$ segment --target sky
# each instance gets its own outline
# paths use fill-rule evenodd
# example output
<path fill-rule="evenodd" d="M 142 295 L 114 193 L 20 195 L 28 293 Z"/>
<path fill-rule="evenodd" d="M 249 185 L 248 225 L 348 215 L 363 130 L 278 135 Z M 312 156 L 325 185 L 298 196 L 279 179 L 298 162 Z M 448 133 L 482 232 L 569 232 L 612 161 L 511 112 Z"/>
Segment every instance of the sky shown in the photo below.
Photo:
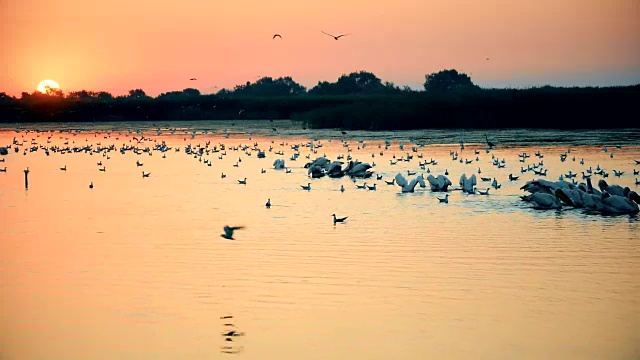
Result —
<path fill-rule="evenodd" d="M 340 75 L 362 70 L 371 71 L 383 80 L 422 89 L 425 74 L 453 68 L 470 75 L 474 82 L 482 87 L 579 86 L 631 85 L 640 83 L 640 0 L 322 0 L 155 0 L 120 0 L 98 1 L 76 0 L 0 0 L 0 91 L 13 95 L 34 91 L 41 80 L 54 79 L 65 92 L 80 90 L 108 91 L 116 95 L 126 94 L 130 89 L 141 88 L 151 95 L 193 87 L 204 93 L 211 93 L 266 76 L 292 76 L 294 80 L 309 88 L 321 81 L 336 81 Z M 351 33 L 337 41 L 320 31 L 334 34 Z M 282 34 L 282 39 L 271 39 L 274 33 Z"/>

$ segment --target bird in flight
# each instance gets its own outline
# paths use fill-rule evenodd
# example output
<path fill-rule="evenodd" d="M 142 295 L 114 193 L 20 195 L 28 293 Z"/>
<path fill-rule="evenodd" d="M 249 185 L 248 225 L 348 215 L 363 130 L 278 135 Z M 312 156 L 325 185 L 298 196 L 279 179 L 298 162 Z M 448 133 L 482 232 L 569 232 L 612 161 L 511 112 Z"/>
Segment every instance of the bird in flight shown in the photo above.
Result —
<path fill-rule="evenodd" d="M 279 34 L 274 34 L 272 39 L 276 39 L 274 38 L 278 37 L 282 39 L 282 36 Z"/>
<path fill-rule="evenodd" d="M 323 31 L 321 31 L 322 33 L 332 37 L 336 40 L 337 40 L 341 37 L 346 36 L 351 34 L 343 34 L 336 36 L 330 34 Z"/>
<path fill-rule="evenodd" d="M 224 230 L 224 234 L 221 234 L 220 236 L 226 239 L 232 240 L 236 240 L 233 237 L 233 232 L 236 230 L 245 228 L 242 226 L 231 227 L 227 225 L 226 225 L 223 230 Z"/>
<path fill-rule="evenodd" d="M 191 81 L 198 80 L 195 78 L 190 78 Z"/>
<path fill-rule="evenodd" d="M 488 57 L 486 57 L 486 60 L 490 60 L 490 58 Z"/>

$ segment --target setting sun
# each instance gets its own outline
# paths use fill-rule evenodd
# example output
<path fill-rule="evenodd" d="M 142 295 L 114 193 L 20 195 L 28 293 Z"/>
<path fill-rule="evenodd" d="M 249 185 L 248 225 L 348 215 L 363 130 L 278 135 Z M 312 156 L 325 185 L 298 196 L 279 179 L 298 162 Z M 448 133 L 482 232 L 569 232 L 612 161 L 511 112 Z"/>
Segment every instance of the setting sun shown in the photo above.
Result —
<path fill-rule="evenodd" d="M 56 82 L 52 80 L 43 80 L 38 84 L 37 89 L 39 92 L 43 93 L 47 93 L 47 88 L 55 89 L 59 89 L 59 84 Z"/>

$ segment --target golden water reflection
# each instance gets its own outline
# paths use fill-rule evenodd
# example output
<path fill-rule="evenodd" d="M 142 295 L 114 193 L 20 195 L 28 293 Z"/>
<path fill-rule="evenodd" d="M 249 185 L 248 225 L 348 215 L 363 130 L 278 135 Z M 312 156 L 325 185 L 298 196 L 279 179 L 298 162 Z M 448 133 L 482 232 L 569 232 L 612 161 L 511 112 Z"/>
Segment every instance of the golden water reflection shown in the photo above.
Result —
<path fill-rule="evenodd" d="M 637 216 L 607 217 L 583 214 L 580 210 L 535 211 L 519 199 L 521 185 L 535 176 L 519 172 L 518 154 L 541 152 L 551 181 L 569 170 L 578 172 L 595 165 L 627 171 L 624 176 L 607 180 L 634 188 L 633 159 L 640 159 L 640 146 L 612 147 L 614 158 L 595 145 L 571 147 L 578 161 L 559 162 L 567 146 L 503 147 L 486 154 L 481 144 L 469 144 L 462 152 L 457 145 L 428 145 L 415 152 L 440 163 L 429 168 L 434 175 L 448 171 L 455 186 L 462 172 L 494 177 L 504 186 L 485 197 L 452 191 L 449 204 L 438 204 L 440 195 L 418 188 L 414 194 L 400 194 L 399 188 L 371 178 L 367 184 L 377 183 L 377 191 L 357 190 L 350 178 L 309 180 L 303 167 L 310 149 L 302 147 L 297 161 L 290 161 L 292 144 L 311 140 L 300 137 L 199 135 L 195 137 L 147 134 L 181 150 L 138 155 L 111 151 L 109 161 L 102 154 L 22 152 L 5 155 L 7 172 L 0 174 L 0 359 L 199 359 L 235 356 L 248 359 L 514 359 L 580 359 L 591 358 L 630 359 L 640 357 L 640 251 Z M 378 164 L 373 170 L 389 181 L 397 172 L 419 171 L 417 160 L 390 165 L 389 159 L 411 153 L 409 143 L 402 152 L 395 141 L 382 157 L 383 140 L 368 140 L 364 150 L 352 139 L 352 157 Z M 131 144 L 132 133 L 104 139 L 104 133 L 57 134 L 46 144 L 46 135 L 24 134 L 25 147 L 33 138 L 42 145 L 82 144 Z M 227 157 L 210 154 L 211 167 L 184 153 L 185 144 L 204 144 L 210 139 L 212 145 L 227 143 Z M 258 159 L 229 147 L 254 143 L 286 154 Z M 348 153 L 339 140 L 319 139 L 323 146 L 311 158 L 325 154 L 331 158 Z M 234 234 L 235 242 L 220 238 L 226 224 L 247 226 Z M 478 149 L 480 161 L 465 165 L 450 159 L 451 150 L 470 160 Z M 284 158 L 292 173 L 271 169 L 275 158 Z M 10 144 L 16 132 L 2 131 L 0 144 Z M 491 165 L 491 154 L 507 162 L 502 170 Z M 332 225 L 332 214 L 349 217 L 345 224 Z M 24 189 L 22 169 L 29 167 L 29 190 Z M 245 334 L 227 341 L 228 327 Z M 509 182 L 508 173 L 521 175 L 521 180 Z M 222 353 L 226 346 L 238 350 L 233 354 Z M 263 203 L 270 197 L 273 207 L 266 209 Z M 312 191 L 299 188 L 311 181 Z M 99 160 L 107 171 L 98 172 Z M 247 186 L 236 183 L 246 176 Z M 141 170 L 152 174 L 143 179 Z"/>

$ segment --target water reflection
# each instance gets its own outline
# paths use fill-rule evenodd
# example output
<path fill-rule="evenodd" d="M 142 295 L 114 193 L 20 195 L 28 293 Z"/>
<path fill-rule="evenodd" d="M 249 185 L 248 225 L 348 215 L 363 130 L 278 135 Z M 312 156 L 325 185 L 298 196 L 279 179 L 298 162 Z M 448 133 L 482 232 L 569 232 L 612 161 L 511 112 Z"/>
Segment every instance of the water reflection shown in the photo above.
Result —
<path fill-rule="evenodd" d="M 7 169 L 0 177 L 0 358 L 119 358 L 196 359 L 220 357 L 220 351 L 238 352 L 247 359 L 303 358 L 307 359 L 524 358 L 632 358 L 640 352 L 637 325 L 640 321 L 638 215 L 602 216 L 563 206 L 562 210 L 538 211 L 520 199 L 523 184 L 542 175 L 520 169 L 543 161 L 547 180 L 569 172 L 577 174 L 599 165 L 612 173 L 607 181 L 635 189 L 633 171 L 640 156 L 637 132 L 574 132 L 501 130 L 491 135 L 498 147 L 487 153 L 484 132 L 465 132 L 465 150 L 458 148 L 458 132 L 444 131 L 382 133 L 348 132 L 346 148 L 338 131 L 305 131 L 277 123 L 279 136 L 252 127 L 253 136 L 220 123 L 199 123 L 195 137 L 187 125 L 175 131 L 135 130 L 145 124 L 78 125 L 84 131 L 47 134 L 0 131 L 0 144 L 11 144 L 15 136 L 21 150 L 0 157 Z M 326 154 L 328 159 L 349 158 L 377 164 L 367 185 L 377 182 L 376 191 L 355 188 L 366 179 L 310 177 L 304 163 Z M 394 177 L 416 172 L 413 176 L 449 173 L 448 205 L 437 201 L 445 195 L 417 185 L 413 193 L 403 193 Z M 476 189 L 491 189 L 486 197 L 457 190 L 459 177 L 479 173 L 489 181 L 479 179 Z M 32 142 L 65 148 L 92 146 L 93 151 L 28 151 Z M 232 236 L 242 241 L 228 241 L 220 237 L 225 225 L 247 225 Z M 29 167 L 29 190 L 25 192 L 23 170 Z M 284 159 L 283 171 L 272 169 L 275 159 Z M 334 227 L 332 214 L 349 219 Z M 543 155 L 521 162 L 522 153 Z M 258 158 L 254 145 L 264 151 L 265 157 Z M 248 336 L 227 336 L 231 330 Z M 154 175 L 142 178 L 141 169 Z M 299 186 L 310 183 L 310 192 Z M 612 170 L 625 172 L 616 178 Z M 184 152 L 190 144 L 195 153 Z M 228 137 L 219 128 L 228 127 Z"/>

